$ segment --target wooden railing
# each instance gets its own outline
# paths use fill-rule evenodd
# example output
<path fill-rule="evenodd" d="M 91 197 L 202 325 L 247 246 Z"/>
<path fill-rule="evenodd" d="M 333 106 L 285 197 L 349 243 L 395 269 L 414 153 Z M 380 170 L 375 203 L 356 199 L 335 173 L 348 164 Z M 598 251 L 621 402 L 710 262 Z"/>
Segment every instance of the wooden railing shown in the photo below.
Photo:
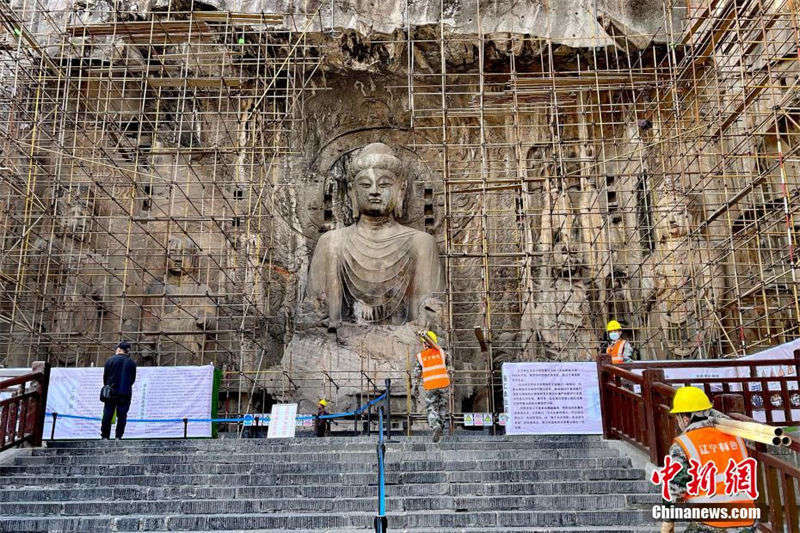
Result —
<path fill-rule="evenodd" d="M 762 361 L 704 361 L 700 360 L 650 364 L 612 365 L 606 358 L 600 358 L 597 363 L 604 437 L 628 442 L 648 454 L 652 463 L 661 466 L 678 431 L 674 417 L 669 412 L 676 389 L 673 385 L 693 384 L 704 388 L 718 410 L 740 420 L 753 421 L 753 413 L 763 412 L 768 423 L 773 421 L 773 409 L 784 413 L 783 425 L 797 424 L 800 388 L 797 375 L 764 377 L 759 369 L 790 365 L 797 369 L 800 362 L 800 349 L 793 359 Z M 800 492 L 800 469 L 768 451 L 768 447 L 762 444 L 748 443 L 748 450 L 758 464 L 758 482 L 759 496 L 757 504 L 762 510 L 762 520 L 758 530 L 770 533 L 800 533 L 800 519 L 798 515 L 798 496 Z M 749 367 L 750 377 L 733 377 L 665 379 L 664 368 L 720 369 L 725 368 Z M 790 449 L 800 454 L 800 440 L 794 439 Z M 762 397 L 763 406 L 752 398 Z M 631 370 L 643 369 L 641 375 Z"/>
<path fill-rule="evenodd" d="M 13 446 L 29 443 L 33 446 L 41 446 L 47 394 L 50 372 L 50 365 L 42 362 L 35 362 L 30 373 L 6 379 L 0 378 L 0 392 L 4 393 L 0 402 L 0 452 Z"/>
<path fill-rule="evenodd" d="M 800 350 L 795 350 L 792 358 L 765 360 L 695 360 L 625 364 L 620 367 L 630 371 L 656 369 L 679 373 L 681 369 L 689 369 L 687 377 L 660 377 L 657 381 L 676 387 L 691 385 L 702 387 L 710 398 L 720 394 L 737 393 L 744 397 L 744 414 L 750 417 L 770 424 L 775 423 L 786 425 L 800 424 L 800 391 L 798 385 L 798 376 L 800 376 Z M 722 374 L 717 377 L 711 377 L 712 374 Z M 781 372 L 786 368 L 791 372 Z"/>

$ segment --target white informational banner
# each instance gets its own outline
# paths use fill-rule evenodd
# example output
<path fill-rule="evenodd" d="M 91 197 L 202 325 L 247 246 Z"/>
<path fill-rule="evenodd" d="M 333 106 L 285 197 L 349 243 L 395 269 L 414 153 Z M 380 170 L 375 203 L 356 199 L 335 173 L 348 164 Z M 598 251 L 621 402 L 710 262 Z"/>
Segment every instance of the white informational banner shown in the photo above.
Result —
<path fill-rule="evenodd" d="M 184 425 L 182 421 L 162 422 L 132 422 L 131 419 L 211 419 L 214 366 L 139 367 L 132 392 L 132 398 L 124 438 L 177 438 L 184 436 Z M 57 368 L 51 369 L 47 403 L 47 413 L 102 418 L 104 404 L 98 399 L 103 383 L 103 368 Z M 56 423 L 55 439 L 100 439 L 100 420 L 77 419 L 59 416 Z M 189 422 L 187 436 L 192 437 L 211 437 L 211 422 Z M 50 439 L 53 417 L 49 414 L 45 417 L 44 438 Z M 110 436 L 114 436 L 115 427 L 113 425 Z"/>
<path fill-rule="evenodd" d="M 671 380 L 684 380 L 688 384 L 693 384 L 691 379 L 718 379 L 723 382 L 726 378 L 750 378 L 750 368 L 745 366 L 711 368 L 703 367 L 669 368 L 664 369 L 665 378 Z M 766 349 L 757 353 L 735 359 L 742 361 L 761 361 L 781 359 L 794 359 L 794 350 L 800 349 L 800 338 L 787 343 Z M 775 377 L 796 376 L 796 371 L 794 365 L 771 365 L 756 368 L 758 377 Z M 756 395 L 753 399 L 754 405 L 753 418 L 762 422 L 766 421 L 764 399 Z M 772 409 L 773 423 L 785 422 L 783 409 Z M 779 394 L 774 394 L 767 399 L 776 407 L 781 406 L 782 400 Z M 793 407 L 800 405 L 800 391 L 789 396 Z M 780 382 L 768 382 L 768 390 L 780 391 Z M 749 383 L 750 392 L 757 392 L 761 390 L 761 383 Z M 730 383 L 730 390 L 734 392 L 742 390 L 740 383 Z M 722 391 L 722 383 L 711 383 L 711 391 Z M 792 390 L 798 390 L 798 382 L 787 382 L 787 389 Z M 645 361 L 657 368 L 662 364 L 671 361 Z M 792 419 L 800 419 L 800 409 L 792 409 Z M 728 362 L 732 359 L 698 360 L 702 364 L 715 361 Z M 634 369 L 635 373 L 642 374 L 643 369 Z M 639 392 L 639 387 L 635 385 L 635 392 Z M 703 386 L 699 382 L 694 385 Z"/>
<path fill-rule="evenodd" d="M 716 368 L 700 367 L 686 367 L 684 368 L 664 368 L 664 377 L 669 380 L 691 380 L 692 378 L 707 379 L 717 379 L 734 378 L 739 375 L 739 369 L 736 367 L 720 367 Z M 655 368 L 660 368 L 661 364 L 674 361 L 662 361 L 641 361 L 641 363 L 651 365 Z M 706 359 L 702 360 L 698 360 L 699 365 L 717 361 L 721 362 L 730 361 L 730 359 Z M 641 375 L 645 369 L 640 368 L 631 370 L 635 373 Z M 738 384 L 731 384 L 732 391 Z"/>
<path fill-rule="evenodd" d="M 298 404 L 294 403 L 292 404 L 273 404 L 270 416 L 270 420 L 267 438 L 292 438 L 295 436 L 296 426 L 296 420 Z"/>
<path fill-rule="evenodd" d="M 592 362 L 549 362 L 545 363 L 502 363 L 504 404 L 506 413 L 506 435 L 537 434 L 602 434 L 602 425 L 596 364 Z"/>
<path fill-rule="evenodd" d="M 794 350 L 800 349 L 800 338 L 796 340 L 773 347 L 754 354 L 743 357 L 742 360 L 750 361 L 784 359 L 794 359 Z M 798 376 L 794 365 L 772 365 L 757 367 L 756 371 L 759 377 L 777 377 Z M 760 397 L 753 398 L 763 405 L 754 405 L 758 408 L 766 407 L 770 404 L 775 407 L 782 407 L 783 401 L 780 394 L 770 395 L 766 402 Z M 772 423 L 780 423 L 786 421 L 783 409 L 772 409 Z M 800 406 L 800 393 L 796 392 L 789 395 L 792 407 Z M 766 422 L 766 412 L 762 410 L 754 411 L 753 418 L 761 422 Z M 779 382 L 767 382 L 768 389 L 777 391 L 781 388 Z M 800 419 L 800 409 L 791 409 L 791 416 L 792 420 Z M 787 383 L 788 390 L 798 390 L 798 381 L 791 381 Z M 748 367 L 740 367 L 740 377 L 750 377 Z M 749 386 L 751 391 L 761 390 L 761 383 L 754 383 Z"/>
<path fill-rule="evenodd" d="M 758 352 L 758 353 L 746 356 L 740 359 L 748 361 L 783 359 L 794 359 L 794 350 L 800 349 L 800 338 L 796 340 Z M 794 366 L 786 365 L 776 365 L 774 366 L 766 366 L 758 368 L 759 377 L 768 377 L 795 376 L 796 372 Z M 747 368 L 743 366 L 740 370 L 742 377 L 749 377 Z"/>

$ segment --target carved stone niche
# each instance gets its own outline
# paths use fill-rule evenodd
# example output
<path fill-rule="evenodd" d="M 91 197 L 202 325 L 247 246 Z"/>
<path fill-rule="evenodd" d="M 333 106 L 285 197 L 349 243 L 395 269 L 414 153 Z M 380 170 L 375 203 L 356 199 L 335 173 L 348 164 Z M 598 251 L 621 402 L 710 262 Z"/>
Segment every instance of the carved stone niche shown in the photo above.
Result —
<path fill-rule="evenodd" d="M 374 143 L 351 150 L 334 163 L 331 170 L 337 180 L 335 204 L 336 229 L 322 234 L 313 252 L 306 289 L 297 317 L 297 327 L 283 357 L 281 368 L 290 374 L 298 385 L 294 397 L 312 407 L 323 391 L 320 381 L 326 373 L 335 383 L 334 399 L 338 408 L 353 407 L 362 399 L 358 396 L 364 382 L 362 371 L 369 371 L 370 379 L 382 381 L 387 372 L 405 373 L 412 363 L 411 357 L 420 349 L 414 331 L 422 327 L 430 327 L 441 332 L 442 305 L 437 297 L 443 292 L 443 280 L 436 241 L 433 236 L 408 225 L 409 156 L 382 143 Z M 421 212 L 422 205 L 412 208 Z M 411 220 L 415 225 L 423 220 Z"/>
<path fill-rule="evenodd" d="M 56 194 L 56 234 L 81 242 L 88 240 L 90 236 L 92 219 L 96 213 L 95 198 L 93 189 L 87 185 L 74 185 L 60 188 Z"/>
<path fill-rule="evenodd" d="M 174 364 L 179 365 L 198 364 L 200 358 L 210 348 L 209 343 L 213 341 L 217 323 L 217 308 L 215 296 L 211 296 L 211 289 L 205 284 L 187 283 L 179 286 L 171 284 L 164 285 L 158 281 L 146 288 L 146 293 L 153 295 L 148 301 L 148 324 L 154 326 L 159 333 L 155 339 L 145 339 L 145 343 L 155 344 L 159 364 Z"/>

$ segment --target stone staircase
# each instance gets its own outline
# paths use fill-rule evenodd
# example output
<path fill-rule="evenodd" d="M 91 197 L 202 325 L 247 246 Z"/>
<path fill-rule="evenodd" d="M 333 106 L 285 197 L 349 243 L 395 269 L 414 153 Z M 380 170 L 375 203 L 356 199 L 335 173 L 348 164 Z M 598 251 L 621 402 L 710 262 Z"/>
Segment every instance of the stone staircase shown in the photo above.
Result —
<path fill-rule="evenodd" d="M 375 437 L 276 440 L 250 439 L 56 442 L 43 449 L 20 450 L 11 462 L 0 465 L 0 531 L 129 531 L 192 530 L 332 531 L 342 532 L 371 530 L 377 504 Z M 646 481 L 643 471 L 632 467 L 630 460 L 595 436 L 494 437 L 481 434 L 460 433 L 434 445 L 427 437 L 398 437 L 387 445 L 386 495 L 390 531 L 523 531 L 606 532 L 659 531 L 650 517 L 650 507 L 659 501 L 657 490 Z"/>

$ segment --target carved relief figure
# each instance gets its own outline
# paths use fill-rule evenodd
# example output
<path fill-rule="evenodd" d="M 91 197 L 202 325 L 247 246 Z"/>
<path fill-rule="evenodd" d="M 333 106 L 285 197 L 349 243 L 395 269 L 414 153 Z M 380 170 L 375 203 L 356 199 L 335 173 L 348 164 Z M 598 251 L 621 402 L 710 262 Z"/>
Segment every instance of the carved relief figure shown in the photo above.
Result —
<path fill-rule="evenodd" d="M 95 211 L 94 195 L 88 186 L 80 185 L 74 185 L 62 191 L 56 203 L 56 226 L 59 234 L 80 242 L 88 239 L 90 230 L 90 223 Z"/>
<path fill-rule="evenodd" d="M 314 251 L 310 268 L 306 299 L 332 332 L 343 322 L 400 325 L 420 317 L 422 303 L 429 297 L 442 289 L 441 270 L 435 239 L 429 234 L 400 224 L 397 220 L 403 214 L 406 180 L 402 174 L 401 163 L 387 144 L 375 143 L 365 146 L 353 161 L 350 194 L 355 224 L 323 234 Z"/>
<path fill-rule="evenodd" d="M 655 269 L 656 312 L 668 350 L 677 358 L 699 357 L 697 349 L 703 342 L 702 335 L 708 336 L 716 327 L 712 322 L 704 323 L 702 317 L 711 311 L 713 291 L 709 289 L 709 278 L 712 274 L 703 253 L 704 244 L 695 236 L 689 234 L 697 224 L 702 210 L 699 198 L 674 192 L 662 196 L 657 203 L 658 217 L 658 245 L 659 261 Z M 698 311 L 694 306 L 705 301 L 706 307 Z"/>
<path fill-rule="evenodd" d="M 369 372 L 370 379 L 379 381 L 393 373 L 404 372 L 420 345 L 414 332 L 423 326 L 440 332 L 446 310 L 440 298 L 443 290 L 442 275 L 436 242 L 433 236 L 398 222 L 404 216 L 408 169 L 386 144 L 374 143 L 365 146 L 344 161 L 343 170 L 354 223 L 325 233 L 319 239 L 312 255 L 304 298 L 296 317 L 297 326 L 281 360 L 281 368 L 295 376 L 307 376 L 314 379 L 299 380 L 291 395 L 292 401 L 314 405 L 321 394 L 341 407 L 354 407 L 360 403 L 361 372 Z M 334 391 L 317 379 L 321 368 L 336 386 Z"/>
<path fill-rule="evenodd" d="M 106 270 L 108 260 L 99 254 L 91 253 L 84 253 L 74 258 L 66 266 L 65 283 L 61 294 L 58 308 L 54 314 L 54 329 L 56 333 L 69 336 L 96 336 L 100 328 L 100 323 L 108 310 L 109 304 L 106 297 Z"/>
<path fill-rule="evenodd" d="M 580 247 L 581 243 L 580 220 L 567 191 L 550 191 L 546 214 L 543 218 L 543 227 L 541 244 L 545 257 L 546 266 L 542 268 L 538 285 L 539 293 L 536 315 L 540 324 L 539 335 L 544 345 L 544 351 L 547 357 L 565 360 L 585 359 L 591 356 L 590 348 L 593 338 L 592 332 L 587 326 L 590 312 L 587 288 L 583 282 L 585 267 Z"/>
<path fill-rule="evenodd" d="M 149 326 L 144 330 L 160 330 L 168 335 L 161 335 L 155 343 L 160 360 L 159 364 L 196 364 L 205 348 L 209 332 L 216 329 L 217 317 L 217 307 L 210 288 L 196 279 L 199 262 L 198 247 L 186 237 L 171 237 L 168 244 L 166 284 L 160 280 L 152 283 L 146 288 L 146 293 L 152 295 L 147 304 Z"/>

